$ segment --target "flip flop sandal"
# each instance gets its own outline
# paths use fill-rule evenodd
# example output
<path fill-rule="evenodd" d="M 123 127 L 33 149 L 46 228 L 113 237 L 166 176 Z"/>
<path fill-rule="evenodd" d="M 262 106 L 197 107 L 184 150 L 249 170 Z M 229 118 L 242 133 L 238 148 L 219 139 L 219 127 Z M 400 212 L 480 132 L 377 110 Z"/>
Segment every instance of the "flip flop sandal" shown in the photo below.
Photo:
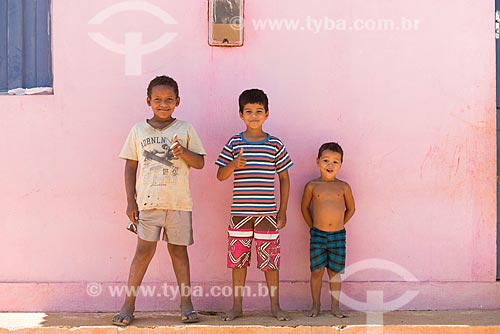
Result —
<path fill-rule="evenodd" d="M 127 326 L 131 324 L 135 319 L 135 317 L 133 314 L 127 313 L 118 313 L 113 317 L 112 324 L 119 326 Z M 127 319 L 129 320 L 128 323 L 124 323 L 123 321 L 125 320 Z"/>
<path fill-rule="evenodd" d="M 193 310 L 194 311 L 187 311 L 181 312 L 181 322 L 184 323 L 195 323 L 200 321 L 200 319 L 197 312 Z"/>

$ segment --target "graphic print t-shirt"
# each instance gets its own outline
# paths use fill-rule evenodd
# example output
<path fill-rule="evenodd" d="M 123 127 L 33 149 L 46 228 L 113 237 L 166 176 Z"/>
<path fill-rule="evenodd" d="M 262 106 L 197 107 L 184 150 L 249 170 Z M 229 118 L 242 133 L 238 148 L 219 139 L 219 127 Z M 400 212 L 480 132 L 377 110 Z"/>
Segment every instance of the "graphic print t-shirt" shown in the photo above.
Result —
<path fill-rule="evenodd" d="M 174 157 L 170 147 L 173 143 L 173 136 L 177 134 L 179 143 L 190 151 L 203 155 L 207 154 L 198 135 L 190 123 L 176 119 L 164 129 L 156 129 L 145 121 L 138 123 L 131 129 L 119 156 L 120 158 L 139 161 L 139 174 L 136 184 L 137 202 L 139 210 L 158 209 L 164 209 L 186 211 L 192 211 L 192 200 L 189 188 L 189 167 L 183 159 Z"/>
<path fill-rule="evenodd" d="M 234 170 L 233 193 L 233 197 L 231 209 L 231 214 L 236 215 L 271 215 L 277 213 L 274 184 L 275 180 L 275 174 L 284 172 L 293 165 L 293 163 L 284 145 L 279 138 L 268 135 L 266 139 L 261 142 L 247 142 L 241 133 L 230 138 L 222 150 L 216 162 L 220 166 L 226 166 L 237 157 L 243 147 L 243 155 L 247 161 L 245 167 Z"/>

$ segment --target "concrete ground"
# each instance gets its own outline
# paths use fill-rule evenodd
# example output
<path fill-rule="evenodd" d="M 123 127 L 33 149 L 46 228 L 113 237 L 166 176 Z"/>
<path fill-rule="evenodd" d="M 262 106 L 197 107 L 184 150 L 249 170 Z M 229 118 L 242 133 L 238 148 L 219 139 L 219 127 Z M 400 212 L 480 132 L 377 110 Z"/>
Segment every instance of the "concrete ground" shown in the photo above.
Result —
<path fill-rule="evenodd" d="M 230 322 L 222 322 L 216 312 L 201 312 L 201 319 L 199 323 L 187 325 L 180 323 L 178 314 L 172 313 L 150 312 L 137 312 L 135 322 L 128 327 L 118 327 L 111 325 L 112 313 L 0 313 L 0 334 L 12 333 L 21 334 L 90 334 L 127 333 L 140 334 L 144 333 L 211 334 L 246 333 L 244 334 L 283 333 L 311 334 L 338 333 L 346 334 L 377 333 L 392 334 L 421 333 L 425 334 L 430 333 L 491 333 L 500 334 L 500 310 L 475 310 L 473 311 L 400 311 L 384 313 L 373 313 L 349 312 L 347 318 L 341 319 L 336 318 L 323 311 L 318 318 L 309 318 L 302 312 L 290 312 L 292 320 L 284 322 L 278 321 L 263 312 L 247 312 L 243 317 Z M 367 324 L 367 319 L 372 325 Z"/>

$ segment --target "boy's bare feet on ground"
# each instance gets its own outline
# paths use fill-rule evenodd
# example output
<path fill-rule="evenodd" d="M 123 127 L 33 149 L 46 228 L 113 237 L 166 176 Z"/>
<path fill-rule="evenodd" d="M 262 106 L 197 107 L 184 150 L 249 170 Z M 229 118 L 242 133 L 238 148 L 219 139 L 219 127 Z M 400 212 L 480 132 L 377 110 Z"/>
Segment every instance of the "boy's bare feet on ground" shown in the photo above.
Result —
<path fill-rule="evenodd" d="M 314 306 L 306 313 L 308 317 L 317 317 L 319 315 L 320 311 L 320 306 L 316 306 L 312 305 Z"/>
<path fill-rule="evenodd" d="M 346 316 L 347 315 L 343 314 L 339 308 L 332 308 L 331 313 L 334 316 L 338 318 L 345 318 Z"/>
<path fill-rule="evenodd" d="M 231 321 L 237 318 L 242 316 L 242 310 L 240 309 L 232 309 L 231 311 L 221 316 L 221 320 L 226 321 Z M 272 310 L 271 312 L 272 314 L 277 320 L 282 321 L 287 321 L 291 319 L 286 312 L 285 312 L 278 308 L 279 309 Z"/>
<path fill-rule="evenodd" d="M 271 312 L 272 314 L 277 320 L 282 321 L 287 321 L 291 320 L 287 312 L 284 311 L 279 308 L 278 308 L 273 309 L 272 307 Z"/>
<path fill-rule="evenodd" d="M 242 316 L 242 309 L 240 308 L 233 308 L 232 310 L 228 312 L 221 316 L 221 320 L 226 321 L 231 321 L 237 318 Z"/>

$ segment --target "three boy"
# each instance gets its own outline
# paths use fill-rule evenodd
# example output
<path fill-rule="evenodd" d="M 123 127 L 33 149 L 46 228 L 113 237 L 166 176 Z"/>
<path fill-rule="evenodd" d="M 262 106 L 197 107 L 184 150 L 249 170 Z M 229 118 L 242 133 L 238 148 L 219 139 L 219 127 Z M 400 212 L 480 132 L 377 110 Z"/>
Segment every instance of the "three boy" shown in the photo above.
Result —
<path fill-rule="evenodd" d="M 127 291 L 136 291 L 155 252 L 157 242 L 161 234 L 167 245 L 180 291 L 190 291 L 190 274 L 187 247 L 193 243 L 191 216 L 192 201 L 189 190 L 189 168 L 203 169 L 205 150 L 196 132 L 190 124 L 172 117 L 173 112 L 180 102 L 177 83 L 171 78 L 162 76 L 151 80 L 147 92 L 147 103 L 153 111 L 153 118 L 136 124 L 131 130 L 120 155 L 125 161 L 125 181 L 127 196 L 127 215 L 132 223 L 136 224 L 138 237 L 137 249 L 130 270 Z M 243 92 L 239 98 L 239 114 L 246 127 L 244 131 L 231 137 L 220 153 L 216 163 L 219 167 L 217 177 L 221 182 L 234 174 L 233 195 L 228 233 L 228 249 L 227 264 L 232 270 L 233 294 L 233 308 L 221 318 L 227 321 L 232 320 L 242 315 L 243 294 L 251 253 L 251 243 L 255 239 L 257 258 L 257 267 L 264 272 L 270 298 L 272 315 L 279 320 L 290 320 L 288 314 L 282 310 L 279 303 L 280 229 L 285 227 L 290 184 L 288 170 L 293 164 L 284 144 L 280 139 L 264 132 L 263 125 L 269 116 L 268 98 L 262 90 L 252 89 Z M 337 274 L 342 271 L 345 263 L 345 231 L 343 227 L 354 213 L 354 201 L 348 184 L 335 178 L 343 159 L 342 149 L 336 143 L 326 143 L 320 149 L 317 162 L 321 173 L 321 178 L 309 182 L 305 187 L 302 203 L 302 214 L 311 231 L 311 287 L 313 306 L 308 315 L 317 316 L 320 310 L 319 301 L 323 271 L 326 266 L 331 280 L 330 286 L 332 294 L 332 315 L 343 316 L 338 307 L 339 283 L 333 282 Z M 113 324 L 126 327 L 134 320 L 135 302 L 136 295 L 127 296 L 120 312 L 113 317 Z M 200 320 L 188 295 L 181 295 L 181 322 L 196 322 Z M 279 181 L 280 202 L 276 203 L 274 183 L 276 173 Z M 140 173 L 137 181 L 138 168 Z"/>

